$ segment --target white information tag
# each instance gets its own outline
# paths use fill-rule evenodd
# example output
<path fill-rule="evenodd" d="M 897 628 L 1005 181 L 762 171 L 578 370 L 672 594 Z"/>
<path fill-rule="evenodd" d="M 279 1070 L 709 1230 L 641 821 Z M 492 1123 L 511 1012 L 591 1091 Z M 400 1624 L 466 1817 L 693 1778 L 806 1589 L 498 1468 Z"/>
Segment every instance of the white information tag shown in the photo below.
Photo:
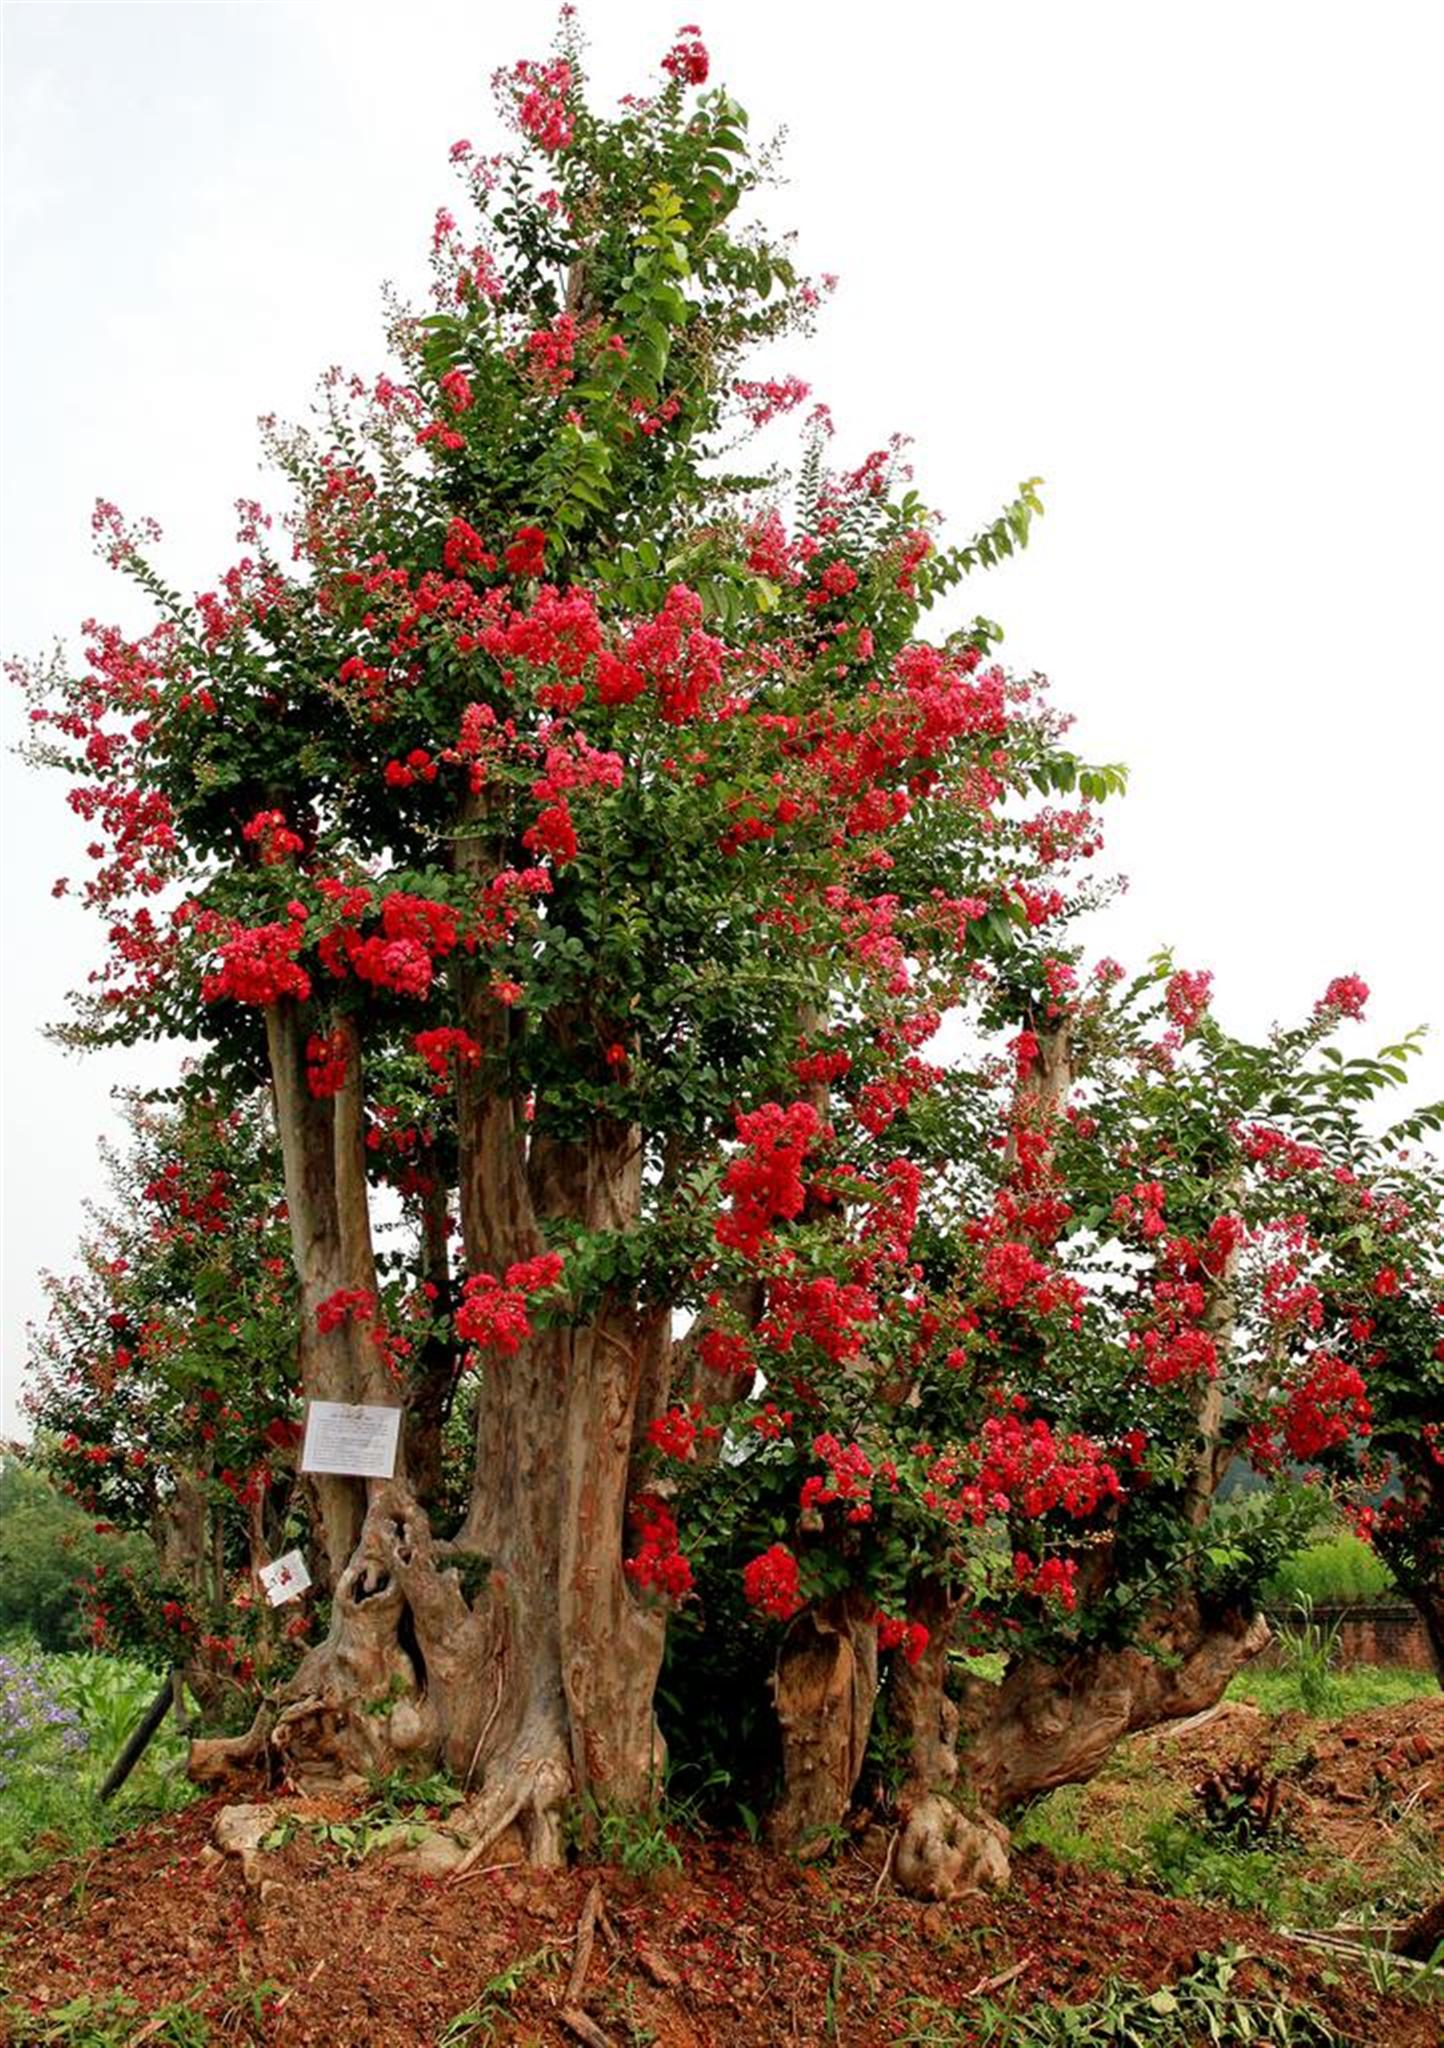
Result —
<path fill-rule="evenodd" d="M 382 1478 L 392 1478 L 396 1461 L 401 1411 L 397 1406 L 353 1405 L 314 1400 L 308 1403 L 301 1470 L 314 1473 Z"/>
<path fill-rule="evenodd" d="M 270 1605 L 277 1606 L 299 1598 L 313 1583 L 301 1552 L 294 1549 L 258 1569 L 258 1575 Z"/>

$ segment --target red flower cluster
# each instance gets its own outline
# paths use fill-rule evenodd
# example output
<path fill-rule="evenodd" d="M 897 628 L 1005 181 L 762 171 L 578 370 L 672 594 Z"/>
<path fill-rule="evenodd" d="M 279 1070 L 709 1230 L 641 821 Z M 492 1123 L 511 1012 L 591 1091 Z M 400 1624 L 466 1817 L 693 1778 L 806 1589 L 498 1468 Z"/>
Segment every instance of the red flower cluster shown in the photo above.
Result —
<path fill-rule="evenodd" d="M 901 1649 L 907 1662 L 916 1666 L 930 1642 L 930 1632 L 924 1624 L 891 1617 L 879 1612 L 875 1618 L 879 1651 L 884 1652 Z"/>
<path fill-rule="evenodd" d="M 749 422 L 756 429 L 761 429 L 773 419 L 792 410 L 810 395 L 811 387 L 795 375 L 781 380 L 750 381 L 738 380 L 733 387 L 734 393 L 741 400 Z M 780 521 L 773 514 L 773 521 L 759 531 L 759 540 L 753 551 L 752 565 L 757 573 L 769 575 L 776 580 L 788 580 L 789 566 L 784 555 L 776 552 L 777 540 L 786 549 Z M 764 566 L 759 556 L 770 542 L 774 550 Z"/>
<path fill-rule="evenodd" d="M 504 1285 L 493 1274 L 481 1273 L 468 1278 L 463 1287 L 463 1298 L 455 1314 L 455 1333 L 467 1343 L 513 1355 L 533 1331 L 528 1317 L 526 1296 L 520 1289 Z"/>
<path fill-rule="evenodd" d="M 755 1371 L 755 1362 L 750 1341 L 745 1334 L 710 1328 L 703 1332 L 698 1342 L 698 1354 L 704 1366 L 722 1375 L 737 1376 Z"/>
<path fill-rule="evenodd" d="M 322 941 L 319 951 L 326 966 L 334 974 L 344 973 L 347 967 L 359 979 L 379 989 L 402 996 L 423 997 L 429 992 L 434 976 L 434 962 L 450 953 L 459 941 L 456 914 L 445 904 L 397 890 L 381 903 L 381 932 L 362 940 L 348 924 Z"/>
<path fill-rule="evenodd" d="M 1310 1461 L 1332 1446 L 1347 1441 L 1351 1435 L 1368 1436 L 1373 1413 L 1359 1369 L 1323 1350 L 1315 1354 L 1303 1379 L 1289 1391 L 1281 1416 L 1284 1441 L 1291 1455 L 1301 1461 Z"/>
<path fill-rule="evenodd" d="M 470 1277 L 463 1286 L 463 1297 L 455 1316 L 456 1334 L 470 1344 L 512 1355 L 533 1332 L 527 1311 L 528 1297 L 557 1285 L 565 1263 L 559 1253 L 543 1253 L 532 1259 L 508 1266 L 504 1282 L 485 1272 Z"/>
<path fill-rule="evenodd" d="M 1043 1418 L 1026 1423 L 1015 1413 L 987 1419 L 972 1453 L 976 1461 L 974 1483 L 986 1502 L 1005 1500 L 1010 1508 L 1033 1520 L 1058 1507 L 1075 1520 L 1089 1517 L 1106 1501 L 1122 1499 L 1122 1485 L 1116 1470 L 1093 1441 L 1077 1433 L 1059 1437 Z"/>
<path fill-rule="evenodd" d="M 811 1475 L 804 1481 L 800 1496 L 800 1506 L 805 1514 L 838 1502 L 849 1503 L 846 1522 L 854 1524 L 870 1521 L 873 1515 L 872 1496 L 873 1466 L 857 1443 L 844 1445 L 833 1435 L 825 1433 L 813 1439 L 813 1453 L 828 1466 L 827 1476 Z"/>
<path fill-rule="evenodd" d="M 262 864 L 275 865 L 302 851 L 304 842 L 301 836 L 287 828 L 282 811 L 274 809 L 257 813 L 241 830 L 245 842 L 257 844 Z"/>
<path fill-rule="evenodd" d="M 366 1290 L 343 1290 L 335 1292 L 317 1304 L 315 1319 L 318 1331 L 323 1334 L 334 1331 L 351 1319 L 368 1325 L 376 1315 L 376 1302 L 374 1296 Z"/>
<path fill-rule="evenodd" d="M 449 1079 L 451 1060 L 455 1060 L 457 1067 L 476 1066 L 481 1059 L 481 1047 L 465 1030 L 453 1027 L 440 1027 L 413 1034 L 412 1047 L 442 1084 Z"/>
<path fill-rule="evenodd" d="M 250 1005 L 267 1006 L 289 996 L 304 1002 L 311 994 L 311 976 L 295 960 L 304 942 L 305 909 L 292 904 L 292 923 L 271 923 L 251 928 L 233 927 L 232 936 L 220 946 L 218 970 L 202 978 L 202 997 L 208 1003 L 226 999 Z"/>
<path fill-rule="evenodd" d="M 1285 1133 L 1267 1125 L 1251 1125 L 1237 1132 L 1246 1158 L 1262 1166 L 1267 1178 L 1276 1181 L 1285 1180 L 1300 1172 L 1315 1170 L 1323 1164 L 1323 1153 L 1316 1147 L 1291 1138 Z"/>
<path fill-rule="evenodd" d="M 824 1127 L 811 1103 L 797 1102 L 786 1108 L 773 1102 L 737 1117 L 737 1133 L 746 1151 L 730 1163 L 721 1186 L 731 1205 L 718 1216 L 715 1226 L 716 1241 L 748 1258 L 756 1258 L 776 1219 L 795 1219 L 801 1212 L 807 1194 L 801 1171 L 809 1148 L 821 1135 Z"/>
<path fill-rule="evenodd" d="M 517 61 L 510 72 L 497 72 L 494 81 L 503 104 L 519 131 L 548 155 L 564 149 L 572 140 L 573 120 L 567 101 L 574 83 L 570 65 L 561 58 L 542 65 L 525 59 Z"/>
<path fill-rule="evenodd" d="M 1213 978 L 1211 972 L 1180 970 L 1171 976 L 1167 984 L 1165 999 L 1169 1016 L 1186 1037 L 1194 1031 L 1207 1009 L 1211 994 Z"/>
<path fill-rule="evenodd" d="M 624 1564 L 625 1573 L 635 1586 L 679 1603 L 692 1590 L 693 1578 L 691 1566 L 680 1552 L 677 1524 L 668 1506 L 656 1494 L 642 1493 L 633 1500 L 629 1517 L 639 1537 L 638 1553 Z"/>
<path fill-rule="evenodd" d="M 547 538 L 544 530 L 533 525 L 526 525 L 518 529 L 512 541 L 505 550 L 505 561 L 510 574 L 518 580 L 539 577 L 544 569 Z"/>
<path fill-rule="evenodd" d="M 1077 1565 L 1073 1559 L 1050 1558 L 1036 1565 L 1026 1553 L 1018 1552 L 1014 1558 L 1014 1577 L 1016 1585 L 1041 1600 L 1055 1598 L 1066 1611 L 1074 1611 L 1077 1599 L 1075 1584 Z"/>
<path fill-rule="evenodd" d="M 691 1458 L 698 1433 L 696 1423 L 686 1409 L 675 1405 L 662 1416 L 654 1419 L 648 1427 L 648 1442 L 668 1456 L 684 1462 Z"/>
<path fill-rule="evenodd" d="M 573 379 L 577 332 L 576 321 L 570 313 L 562 313 L 548 326 L 537 329 L 528 336 L 525 344 L 527 367 L 532 377 L 541 388 L 554 394 L 564 389 Z"/>
<path fill-rule="evenodd" d="M 1315 1014 L 1332 1013 L 1338 1017 L 1356 1019 L 1361 1018 L 1370 992 L 1368 985 L 1355 973 L 1331 979 L 1321 999 L 1315 1003 Z"/>
<path fill-rule="evenodd" d="M 345 1084 L 348 1065 L 348 1035 L 338 1028 L 325 1035 L 313 1035 L 308 1038 L 306 1048 L 306 1076 L 308 1089 L 312 1096 L 321 1099 L 334 1097 Z"/>
<path fill-rule="evenodd" d="M 1004 1308 L 1017 1308 L 1048 1276 L 1048 1269 L 1023 1243 L 1005 1242 L 990 1246 L 984 1257 L 981 1276 L 982 1288 Z"/>
<path fill-rule="evenodd" d="M 620 664 L 608 666 L 605 676 L 599 663 L 598 690 L 604 702 L 626 702 L 648 684 L 655 689 L 660 716 L 669 724 L 680 725 L 698 717 L 708 693 L 721 689 L 723 644 L 702 629 L 703 605 L 700 596 L 681 583 L 670 587 L 660 613 L 635 625 L 627 637 Z"/>
<path fill-rule="evenodd" d="M 478 568 L 486 575 L 494 572 L 497 566 L 496 557 L 487 548 L 482 536 L 464 519 L 458 515 L 451 518 L 443 546 L 443 562 L 453 576 L 463 575 L 469 568 Z"/>
<path fill-rule="evenodd" d="M 705 83 L 709 74 L 710 62 L 708 53 L 700 38 L 700 29 L 695 25 L 683 25 L 677 32 L 677 40 L 662 60 L 662 68 L 680 85 L 700 85 Z"/>
<path fill-rule="evenodd" d="M 773 1544 L 769 1549 L 749 1562 L 742 1571 L 744 1594 L 749 1604 L 771 1618 L 784 1622 L 794 1617 L 805 1604 L 801 1593 L 799 1567 L 796 1557 L 782 1544 Z"/>

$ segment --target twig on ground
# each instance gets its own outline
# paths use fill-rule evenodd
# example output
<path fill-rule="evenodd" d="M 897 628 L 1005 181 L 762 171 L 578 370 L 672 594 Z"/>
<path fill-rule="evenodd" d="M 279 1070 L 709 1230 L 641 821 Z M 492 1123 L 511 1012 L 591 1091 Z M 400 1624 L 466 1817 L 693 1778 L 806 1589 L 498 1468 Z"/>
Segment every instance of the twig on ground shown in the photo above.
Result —
<path fill-rule="evenodd" d="M 610 2048 L 608 2036 L 585 2011 L 580 2003 L 593 1950 L 598 1921 L 602 1911 L 602 1888 L 600 1880 L 594 1880 L 588 1891 L 577 1923 L 573 1964 L 558 2014 L 560 2022 L 589 2048 Z"/>
<path fill-rule="evenodd" d="M 879 1872 L 871 1894 L 871 1900 L 875 1902 L 879 1896 L 892 1870 L 901 1831 L 900 1827 L 894 1829 L 890 1837 L 883 1865 Z"/>
<path fill-rule="evenodd" d="M 1034 1958 L 1030 1953 L 1008 1969 L 984 1980 L 975 1986 L 965 1995 L 970 1998 L 974 1998 L 989 1995 L 1013 1981 L 1023 1974 Z"/>

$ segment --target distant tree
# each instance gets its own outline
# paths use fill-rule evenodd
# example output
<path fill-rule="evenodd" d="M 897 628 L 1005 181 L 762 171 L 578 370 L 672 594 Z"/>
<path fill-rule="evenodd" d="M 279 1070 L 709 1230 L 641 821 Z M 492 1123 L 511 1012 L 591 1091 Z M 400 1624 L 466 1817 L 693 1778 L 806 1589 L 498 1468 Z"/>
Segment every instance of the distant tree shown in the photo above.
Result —
<path fill-rule="evenodd" d="M 109 1201 L 91 1206 L 80 1271 L 46 1280 L 50 1314 L 31 1334 L 30 1415 L 38 1432 L 30 1456 L 88 1516 L 90 1573 L 82 1592 L 93 1641 L 125 1644 L 187 1667 L 196 1697 L 217 1705 L 234 1686 L 250 1687 L 272 1664 L 278 1644 L 255 1570 L 309 1529 L 309 1510 L 294 1469 L 299 1427 L 294 1389 L 297 1330 L 278 1152 L 263 1101 L 224 1110 L 197 1088 L 160 1105 L 133 1094 L 122 1105 L 129 1141 L 102 1154 L 111 1183 Z M 137 1535 L 149 1540 L 149 1568 L 137 1569 Z M 278 1624 L 304 1627 L 292 1609 Z"/>

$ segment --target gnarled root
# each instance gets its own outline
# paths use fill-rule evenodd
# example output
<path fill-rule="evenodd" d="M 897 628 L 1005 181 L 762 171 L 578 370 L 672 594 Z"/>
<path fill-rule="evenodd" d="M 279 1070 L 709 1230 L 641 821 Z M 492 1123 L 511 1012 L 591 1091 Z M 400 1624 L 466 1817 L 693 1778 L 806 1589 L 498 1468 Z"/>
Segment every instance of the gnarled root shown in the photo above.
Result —
<path fill-rule="evenodd" d="M 959 1773 L 957 1749 L 959 1710 L 945 1689 L 947 1654 L 955 1608 L 940 1588 L 928 1584 L 918 1588 L 909 1604 L 909 1618 L 927 1628 L 926 1646 L 913 1660 L 899 1660 L 892 1671 L 889 1698 L 891 1724 L 907 1746 L 908 1770 L 899 1802 L 902 1818 L 893 1872 L 899 1888 L 919 1898 L 947 1899 L 959 1891 L 1006 1883 L 1009 1873 L 1006 1830 L 989 1815 L 964 1813 L 950 1795 Z"/>
<path fill-rule="evenodd" d="M 427 1517 L 400 1480 L 381 1488 L 372 1502 L 355 1552 L 336 1585 L 329 1636 L 309 1652 L 290 1681 L 263 1708 L 250 1732 L 238 1741 L 193 1744 L 190 1771 L 200 1782 L 216 1782 L 246 1763 L 264 1763 L 271 1774 L 304 1787 L 361 1785 L 368 1776 L 412 1765 L 423 1771 L 443 1759 L 464 1771 L 476 1746 L 485 1693 L 479 1676 L 497 1647 L 498 1603 L 491 1589 L 469 1609 L 456 1571 L 447 1569 L 433 1547 Z"/>
<path fill-rule="evenodd" d="M 1009 1876 L 1008 1830 L 986 1813 L 970 1817 L 944 1795 L 929 1794 L 906 1809 L 895 1856 L 894 1873 L 899 1887 L 912 1896 L 937 1900 L 949 1898 L 962 1891 L 1006 1884 Z"/>
<path fill-rule="evenodd" d="M 187 1771 L 194 1782 L 204 1786 L 225 1788 L 233 1781 L 251 1776 L 257 1769 L 267 1769 L 270 1763 L 269 1738 L 275 1718 L 275 1708 L 264 1702 L 248 1731 L 241 1736 L 198 1739 L 191 1743 Z"/>
<path fill-rule="evenodd" d="M 559 1867 L 565 1860 L 564 1816 L 574 1783 L 564 1730 L 537 1717 L 530 1717 L 513 1746 L 489 1765 L 480 1792 L 452 1814 L 448 1826 L 470 1845 L 455 1874 L 458 1878 L 484 1860 L 520 1860 L 537 1867 Z"/>

